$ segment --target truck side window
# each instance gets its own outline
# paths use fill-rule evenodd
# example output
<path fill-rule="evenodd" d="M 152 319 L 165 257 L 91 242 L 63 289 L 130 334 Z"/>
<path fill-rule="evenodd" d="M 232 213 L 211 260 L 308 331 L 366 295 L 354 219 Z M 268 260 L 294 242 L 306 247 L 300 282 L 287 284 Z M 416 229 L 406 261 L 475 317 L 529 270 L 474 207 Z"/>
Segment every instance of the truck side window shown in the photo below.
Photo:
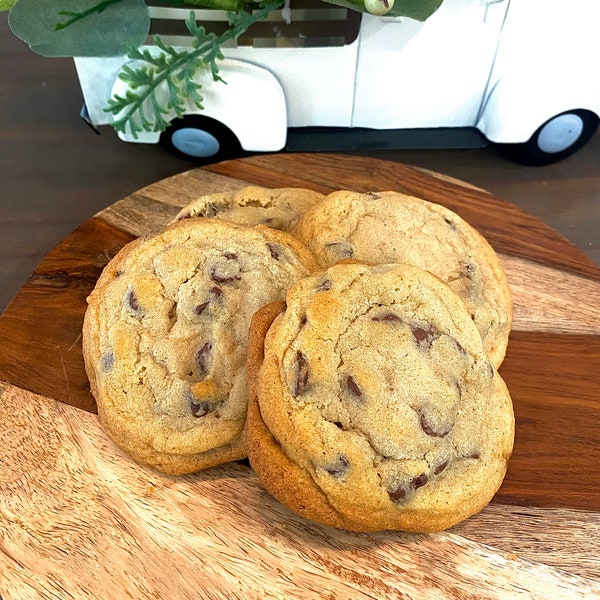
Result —
<path fill-rule="evenodd" d="M 288 48 L 342 46 L 350 44 L 356 40 L 359 31 L 361 16 L 359 12 L 322 2 L 322 0 L 293 0 L 291 7 L 291 20 L 289 24 L 284 21 L 280 11 L 276 11 L 265 21 L 257 23 L 235 42 L 228 43 L 225 47 Z M 149 7 L 151 22 L 150 36 L 158 34 L 168 43 L 175 45 L 186 45 L 190 38 L 184 22 L 192 9 L 207 31 L 220 35 L 227 27 L 227 18 L 225 12 L 216 10 L 192 8 L 188 9 L 174 8 L 170 4 L 154 1 Z"/>

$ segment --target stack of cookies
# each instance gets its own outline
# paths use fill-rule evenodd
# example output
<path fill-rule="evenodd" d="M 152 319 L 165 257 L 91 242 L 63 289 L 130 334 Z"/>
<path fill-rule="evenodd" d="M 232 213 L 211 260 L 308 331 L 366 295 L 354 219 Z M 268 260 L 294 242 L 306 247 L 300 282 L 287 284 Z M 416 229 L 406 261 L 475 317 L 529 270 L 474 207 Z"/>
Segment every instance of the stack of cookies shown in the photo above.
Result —
<path fill-rule="evenodd" d="M 512 448 L 514 424 L 510 395 L 497 371 L 506 350 L 512 315 L 509 287 L 496 255 L 484 238 L 457 215 L 438 205 L 395 192 L 361 194 L 344 190 L 324 196 L 308 190 L 253 188 L 202 197 L 184 209 L 164 231 L 128 244 L 106 267 L 89 299 L 84 325 L 84 359 L 101 422 L 114 441 L 137 460 L 171 474 L 188 473 L 245 457 L 267 489 L 292 511 L 318 522 L 357 531 L 389 529 L 425 532 L 448 528 L 483 508 L 501 485 Z"/>

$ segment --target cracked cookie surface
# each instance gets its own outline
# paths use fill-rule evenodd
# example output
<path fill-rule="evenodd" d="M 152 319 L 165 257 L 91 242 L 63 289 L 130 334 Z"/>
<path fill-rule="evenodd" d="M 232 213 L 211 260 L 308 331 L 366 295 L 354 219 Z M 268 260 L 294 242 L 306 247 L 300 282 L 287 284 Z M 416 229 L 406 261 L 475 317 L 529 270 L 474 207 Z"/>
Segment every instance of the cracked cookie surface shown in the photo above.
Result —
<path fill-rule="evenodd" d="M 312 250 L 323 268 L 345 259 L 354 259 L 374 264 L 385 263 L 408 263 L 429 271 L 443 280 L 462 298 L 483 339 L 486 351 L 497 368 L 505 356 L 512 319 L 512 300 L 504 271 L 494 251 L 483 236 L 456 214 L 443 206 L 397 192 L 377 192 L 365 194 L 348 191 L 340 191 L 327 195 L 324 200 L 304 214 L 291 232 Z"/>
<path fill-rule="evenodd" d="M 513 443 L 514 427 L 512 404 L 506 386 L 489 361 L 476 328 L 459 298 L 448 286 L 429 273 L 408 265 L 340 264 L 293 284 L 279 315 L 267 317 L 269 306 L 256 315 L 251 328 L 252 348 L 263 348 L 264 355 L 255 349 L 249 356 L 250 402 L 247 424 L 248 455 L 252 466 L 271 493 L 296 513 L 326 524 L 354 530 L 396 529 L 423 532 L 445 529 L 475 513 L 488 503 L 503 480 Z"/>
<path fill-rule="evenodd" d="M 131 242 L 107 265 L 89 297 L 83 332 L 83 345 L 86 368 L 102 424 L 115 442 L 137 460 L 172 474 L 190 472 L 246 456 L 243 431 L 247 407 L 247 393 L 245 369 L 248 329 L 252 315 L 263 305 L 283 297 L 290 284 L 314 270 L 314 258 L 302 244 L 288 234 L 262 226 L 245 227 L 215 219 L 194 219 L 180 222 L 153 236 Z"/>
<path fill-rule="evenodd" d="M 217 217 L 227 221 L 245 225 L 256 225 L 261 224 L 284 231 L 288 231 L 294 226 L 301 215 L 321 200 L 325 196 L 315 191 L 303 188 L 276 188 L 272 189 L 259 186 L 248 186 L 235 192 L 226 192 L 204 195 L 194 200 L 180 211 L 175 217 L 175 221 L 182 220 L 193 217 Z"/>

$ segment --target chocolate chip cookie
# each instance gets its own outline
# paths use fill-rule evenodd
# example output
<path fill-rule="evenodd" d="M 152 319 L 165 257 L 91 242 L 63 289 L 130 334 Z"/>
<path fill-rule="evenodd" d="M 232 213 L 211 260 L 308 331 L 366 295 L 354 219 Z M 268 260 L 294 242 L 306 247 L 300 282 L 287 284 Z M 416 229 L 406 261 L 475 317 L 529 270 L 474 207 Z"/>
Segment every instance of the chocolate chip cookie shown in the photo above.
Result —
<path fill-rule="evenodd" d="M 331 194 L 304 214 L 292 232 L 311 249 L 322 266 L 326 267 L 345 259 L 356 259 L 371 263 L 408 263 L 429 271 L 442 279 L 462 298 L 483 339 L 486 351 L 497 368 L 505 356 L 512 319 L 512 302 L 506 276 L 494 251 L 483 236 L 456 214 L 443 206 L 397 192 L 382 192 L 363 194 L 347 191 L 339 191 Z"/>
<path fill-rule="evenodd" d="M 101 422 L 114 441 L 135 459 L 171 474 L 187 473 L 246 456 L 243 432 L 247 408 L 247 392 L 245 368 L 248 330 L 252 315 L 263 305 L 284 297 L 289 284 L 315 270 L 314 258 L 302 244 L 288 234 L 262 226 L 246 227 L 214 219 L 192 219 L 177 223 L 154 235 L 130 243 L 107 265 L 89 298 L 83 332 L 83 348 L 86 368 Z"/>
<path fill-rule="evenodd" d="M 238 191 L 218 193 L 201 196 L 182 209 L 175 218 L 176 221 L 194 217 L 217 217 L 224 220 L 246 225 L 253 225 L 262 224 L 280 230 L 287 231 L 294 226 L 301 214 L 320 201 L 325 195 L 312 190 L 301 188 L 281 188 L 271 189 L 258 186 L 248 186 Z"/>
<path fill-rule="evenodd" d="M 365 265 L 338 264 L 323 272 L 300 280 L 289 289 L 286 303 L 270 304 L 255 315 L 250 331 L 249 375 L 248 454 L 251 465 L 269 491 L 292 511 L 323 524 L 359 531 L 390 529 L 430 532 L 448 528 L 482 509 L 490 501 L 503 480 L 513 443 L 514 423 L 511 399 L 503 381 L 489 361 L 476 328 L 459 297 L 434 275 L 409 265 Z"/>

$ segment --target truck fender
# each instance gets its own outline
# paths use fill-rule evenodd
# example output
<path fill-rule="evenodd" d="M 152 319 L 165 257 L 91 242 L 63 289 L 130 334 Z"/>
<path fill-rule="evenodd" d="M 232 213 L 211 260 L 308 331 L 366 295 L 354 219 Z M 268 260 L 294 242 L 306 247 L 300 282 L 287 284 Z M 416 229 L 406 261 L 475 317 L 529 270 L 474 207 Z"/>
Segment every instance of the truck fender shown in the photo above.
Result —
<path fill-rule="evenodd" d="M 203 108 L 198 108 L 190 98 L 186 101 L 185 115 L 200 114 L 220 122 L 232 131 L 239 141 L 242 148 L 247 151 L 277 151 L 284 147 L 287 134 L 287 114 L 285 97 L 282 86 L 274 75 L 267 69 L 245 61 L 226 58 L 219 62 L 219 75 L 223 81 L 214 80 L 208 69 L 199 71 L 195 77 L 195 82 L 201 85 L 199 92 L 203 99 Z M 160 132 L 149 132 L 141 131 L 136 139 L 128 132 L 124 134 L 118 133 L 121 139 L 132 142 L 158 143 Z M 129 86 L 117 77 L 112 90 L 112 94 L 125 95 Z M 170 122 L 178 116 L 173 109 L 163 116 Z M 168 91 L 166 85 L 160 91 L 166 101 Z"/>
<path fill-rule="evenodd" d="M 582 84 L 582 79 L 555 72 L 552 76 L 530 72 L 526 74 L 501 77 L 495 82 L 484 100 L 476 125 L 479 130 L 492 142 L 513 144 L 527 142 L 540 126 L 553 117 L 566 111 L 577 109 L 586 109 L 600 116 L 600 90 L 596 83 Z"/>

